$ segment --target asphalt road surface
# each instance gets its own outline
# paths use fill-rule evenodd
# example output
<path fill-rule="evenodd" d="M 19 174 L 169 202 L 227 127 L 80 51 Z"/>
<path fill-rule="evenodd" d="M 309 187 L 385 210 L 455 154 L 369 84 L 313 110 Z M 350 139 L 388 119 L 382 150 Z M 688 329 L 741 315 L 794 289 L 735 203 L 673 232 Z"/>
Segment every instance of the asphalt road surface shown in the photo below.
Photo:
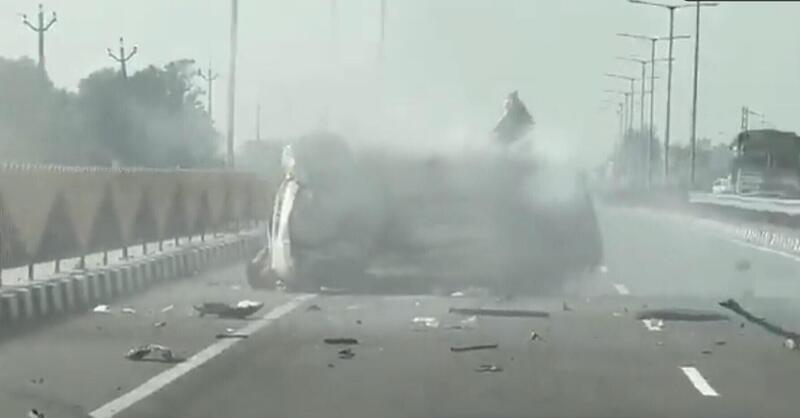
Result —
<path fill-rule="evenodd" d="M 303 295 L 249 290 L 245 284 L 243 268 L 233 268 L 187 281 L 170 284 L 112 306 L 113 314 L 86 314 L 0 343 L 0 417 L 23 417 L 33 407 L 52 417 L 321 417 L 718 417 L 797 417 L 797 388 L 800 377 L 800 352 L 783 348 L 783 340 L 733 316 L 729 321 L 651 323 L 635 319 L 635 312 L 645 308 L 692 308 L 723 312 L 716 302 L 729 297 L 738 298 L 745 307 L 790 329 L 800 331 L 800 260 L 740 243 L 714 229 L 638 210 L 603 208 L 599 215 L 604 236 L 607 270 L 570 283 L 562 294 L 544 297 L 438 296 Z M 190 305 L 206 301 L 234 302 L 243 299 L 262 300 L 266 305 L 254 318 L 243 320 L 197 317 Z M 550 318 L 473 318 L 447 313 L 450 307 L 498 307 L 550 311 Z M 166 344 L 187 360 L 177 364 L 127 361 L 123 356 L 129 347 L 146 343 Z M 336 353 L 346 347 L 324 344 L 327 337 L 354 337 L 360 343 L 351 347 L 353 358 L 340 358 Z M 498 344 L 496 349 L 452 353 L 450 347 L 474 344 Z M 247 339 L 215 339 L 226 328 L 240 329 Z M 437 327 L 411 323 L 414 317 L 436 318 Z M 498 372 L 478 372 L 480 365 L 496 365 Z M 121 307 L 135 307 L 136 314 L 121 314 Z"/>

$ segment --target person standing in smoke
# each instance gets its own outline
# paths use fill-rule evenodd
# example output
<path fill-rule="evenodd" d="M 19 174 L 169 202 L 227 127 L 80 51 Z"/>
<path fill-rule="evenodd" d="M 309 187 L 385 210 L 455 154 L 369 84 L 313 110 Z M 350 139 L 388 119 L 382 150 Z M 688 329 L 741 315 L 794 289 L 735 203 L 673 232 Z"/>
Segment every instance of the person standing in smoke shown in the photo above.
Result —
<path fill-rule="evenodd" d="M 519 97 L 518 92 L 515 90 L 508 95 L 504 103 L 504 111 L 503 115 L 493 130 L 495 140 L 504 145 L 508 145 L 517 141 L 524 137 L 534 125 L 534 121 L 526 106 Z"/>

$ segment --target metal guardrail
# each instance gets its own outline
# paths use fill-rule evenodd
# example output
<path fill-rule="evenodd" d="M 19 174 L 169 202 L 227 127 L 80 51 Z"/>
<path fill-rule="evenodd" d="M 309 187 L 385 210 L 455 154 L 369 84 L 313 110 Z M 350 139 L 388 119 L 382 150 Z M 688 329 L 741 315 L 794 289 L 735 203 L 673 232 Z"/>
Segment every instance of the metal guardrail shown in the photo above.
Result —
<path fill-rule="evenodd" d="M 4 164 L 0 166 L 0 268 L 17 267 L 123 248 L 140 244 L 222 231 L 232 226 L 264 219 L 271 204 L 273 186 L 249 173 L 218 171 L 131 169 Z"/>
<path fill-rule="evenodd" d="M 800 215 L 800 199 L 784 199 L 749 196 L 718 194 L 706 193 L 691 193 L 689 197 L 689 203 L 720 206 L 762 212 L 777 213 L 789 215 Z"/>

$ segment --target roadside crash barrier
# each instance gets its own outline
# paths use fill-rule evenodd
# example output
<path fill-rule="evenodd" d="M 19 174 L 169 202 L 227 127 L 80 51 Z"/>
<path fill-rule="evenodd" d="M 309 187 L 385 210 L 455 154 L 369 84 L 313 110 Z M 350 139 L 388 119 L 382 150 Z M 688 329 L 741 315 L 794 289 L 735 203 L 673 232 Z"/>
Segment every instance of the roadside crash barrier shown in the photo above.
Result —
<path fill-rule="evenodd" d="M 237 237 L 213 242 L 204 242 L 194 246 L 179 249 L 171 253 L 154 255 L 130 261 L 128 264 L 64 274 L 45 280 L 37 281 L 28 285 L 0 289 L 0 337 L 46 320 L 89 311 L 99 304 L 109 304 L 115 300 L 132 295 L 164 282 L 195 276 L 200 273 L 236 263 L 246 258 L 251 250 L 263 244 L 262 235 L 254 233 L 243 233 Z"/>

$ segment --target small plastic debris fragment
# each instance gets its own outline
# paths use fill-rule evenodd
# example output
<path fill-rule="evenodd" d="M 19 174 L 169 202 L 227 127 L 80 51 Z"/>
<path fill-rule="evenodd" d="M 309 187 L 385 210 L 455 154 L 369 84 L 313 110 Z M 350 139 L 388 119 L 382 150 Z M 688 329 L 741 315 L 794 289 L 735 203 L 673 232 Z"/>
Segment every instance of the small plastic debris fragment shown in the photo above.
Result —
<path fill-rule="evenodd" d="M 34 408 L 30 410 L 27 415 L 28 418 L 45 418 L 45 414 L 35 408 Z"/>
<path fill-rule="evenodd" d="M 530 337 L 530 341 L 540 340 L 541 338 L 541 336 L 537 333 L 535 331 L 531 331 Z"/>
<path fill-rule="evenodd" d="M 307 307 L 306 311 L 311 312 L 321 311 L 321 307 L 315 304 L 312 304 Z"/>
<path fill-rule="evenodd" d="M 614 317 L 618 317 L 622 316 L 622 314 L 618 312 L 612 312 L 612 316 Z"/>
<path fill-rule="evenodd" d="M 499 366 L 490 364 L 483 364 L 476 368 L 475 370 L 480 373 L 489 373 L 502 372 L 503 368 Z"/>
<path fill-rule="evenodd" d="M 338 294 L 345 293 L 347 289 L 339 288 L 331 288 L 324 286 L 320 286 L 320 293 L 327 294 Z"/>
<path fill-rule="evenodd" d="M 604 265 L 602 265 L 598 267 L 598 269 L 599 273 L 604 274 L 606 274 L 608 271 L 608 267 Z"/>
<path fill-rule="evenodd" d="M 450 352 L 461 352 L 472 351 L 492 349 L 496 349 L 500 346 L 497 344 L 484 344 L 482 345 L 461 346 L 459 347 L 450 347 Z"/>
<path fill-rule="evenodd" d="M 416 317 L 411 320 L 414 325 L 421 326 L 424 328 L 438 328 L 440 324 L 438 319 L 433 317 Z"/>
<path fill-rule="evenodd" d="M 109 305 L 101 304 L 102 305 L 97 305 L 93 310 L 94 313 L 101 313 L 110 314 L 111 312 Z"/>
<path fill-rule="evenodd" d="M 783 345 L 786 349 L 793 350 L 795 350 L 797 347 L 796 341 L 795 340 L 791 338 L 787 338 L 784 342 Z"/>
<path fill-rule="evenodd" d="M 160 321 L 155 323 L 154 322 L 154 327 L 158 328 L 162 328 L 162 327 L 166 326 L 167 322 L 165 321 Z"/>
<path fill-rule="evenodd" d="M 704 354 L 708 355 L 712 354 L 712 350 L 708 349 L 704 349 L 706 350 L 702 350 L 701 353 Z"/>
<path fill-rule="evenodd" d="M 161 312 L 164 313 L 171 311 L 173 308 L 174 310 L 174 305 L 171 304 L 161 309 Z"/>
<path fill-rule="evenodd" d="M 572 311 L 572 308 L 565 302 L 567 301 L 563 301 L 562 304 L 562 310 L 565 311 Z"/>
<path fill-rule="evenodd" d="M 460 321 L 460 325 L 464 328 L 466 329 L 470 329 L 476 327 L 478 318 L 476 315 L 473 315 Z"/>
<path fill-rule="evenodd" d="M 455 291 L 457 292 L 453 292 L 449 295 L 452 297 L 464 297 L 465 295 L 465 293 L 461 291 Z"/>
<path fill-rule="evenodd" d="M 235 307 L 224 303 L 213 302 L 209 303 L 204 303 L 200 305 L 194 305 L 193 308 L 199 312 L 200 317 L 207 315 L 216 315 L 221 318 L 228 318 L 243 319 L 251 315 L 259 310 L 263 307 L 263 302 L 244 300 L 239 302 Z"/>
<path fill-rule="evenodd" d="M 325 344 L 336 345 L 355 345 L 359 344 L 358 340 L 354 338 L 346 337 L 339 337 L 335 338 L 326 338 L 323 340 Z"/>
<path fill-rule="evenodd" d="M 346 348 L 337 352 L 339 358 L 342 359 L 352 359 L 355 355 L 351 348 Z"/>
<path fill-rule="evenodd" d="M 231 289 L 236 291 L 241 290 L 241 286 L 239 285 L 233 285 L 230 287 Z"/>
<path fill-rule="evenodd" d="M 348 305 L 345 309 L 345 310 L 350 311 L 357 310 L 361 309 L 361 306 L 356 304 L 352 304 L 354 305 Z"/>
<path fill-rule="evenodd" d="M 723 346 L 727 344 L 728 343 L 724 340 L 716 340 L 714 344 L 718 346 Z"/>
<path fill-rule="evenodd" d="M 137 311 L 133 308 L 129 307 L 123 307 L 121 310 L 122 313 L 129 314 L 135 314 L 136 312 Z"/>

